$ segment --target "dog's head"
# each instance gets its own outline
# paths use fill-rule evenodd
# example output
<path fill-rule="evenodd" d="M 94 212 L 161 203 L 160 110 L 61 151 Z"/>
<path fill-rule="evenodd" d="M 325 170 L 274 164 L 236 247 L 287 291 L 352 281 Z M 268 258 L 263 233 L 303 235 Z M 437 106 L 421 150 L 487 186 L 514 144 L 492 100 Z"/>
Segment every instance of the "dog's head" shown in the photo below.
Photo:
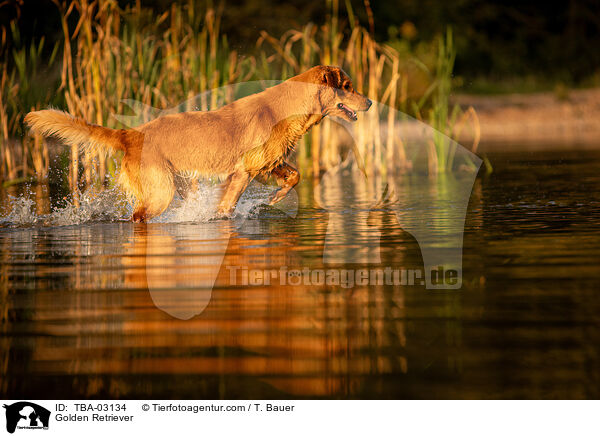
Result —
<path fill-rule="evenodd" d="M 357 111 L 366 111 L 371 107 L 372 103 L 368 98 L 356 92 L 350 78 L 341 68 L 333 66 L 316 66 L 305 73 L 305 77 L 306 81 L 319 85 L 318 96 L 319 101 L 323 115 L 332 115 L 350 121 L 357 121 Z"/>

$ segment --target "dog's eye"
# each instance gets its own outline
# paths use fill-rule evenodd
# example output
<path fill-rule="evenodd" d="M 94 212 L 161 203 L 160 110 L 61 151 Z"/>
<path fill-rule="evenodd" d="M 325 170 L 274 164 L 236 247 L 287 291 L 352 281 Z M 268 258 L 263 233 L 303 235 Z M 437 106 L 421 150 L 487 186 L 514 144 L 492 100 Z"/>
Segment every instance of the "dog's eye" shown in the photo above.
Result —
<path fill-rule="evenodd" d="M 344 90 L 349 91 L 351 88 L 349 82 L 345 82 L 347 83 L 344 83 L 343 88 Z"/>

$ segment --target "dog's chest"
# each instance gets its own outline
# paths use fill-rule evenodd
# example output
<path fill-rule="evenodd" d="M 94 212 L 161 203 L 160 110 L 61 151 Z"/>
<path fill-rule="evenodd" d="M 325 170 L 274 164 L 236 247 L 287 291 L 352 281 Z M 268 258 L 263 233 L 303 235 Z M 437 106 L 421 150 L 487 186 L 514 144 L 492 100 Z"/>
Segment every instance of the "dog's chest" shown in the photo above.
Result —
<path fill-rule="evenodd" d="M 244 161 L 246 170 L 251 172 L 270 173 L 273 169 L 282 164 L 294 149 L 296 144 L 299 140 L 318 120 L 312 116 L 299 116 L 287 119 L 277 124 L 273 129 L 269 138 L 261 148 L 246 154 Z"/>
<path fill-rule="evenodd" d="M 302 138 L 318 120 L 313 116 L 299 116 L 286 121 L 282 127 L 281 132 L 276 132 L 273 136 L 274 142 L 273 147 L 276 151 L 273 156 L 277 165 L 281 164 L 282 161 L 287 158 L 294 149 L 298 141 Z"/>

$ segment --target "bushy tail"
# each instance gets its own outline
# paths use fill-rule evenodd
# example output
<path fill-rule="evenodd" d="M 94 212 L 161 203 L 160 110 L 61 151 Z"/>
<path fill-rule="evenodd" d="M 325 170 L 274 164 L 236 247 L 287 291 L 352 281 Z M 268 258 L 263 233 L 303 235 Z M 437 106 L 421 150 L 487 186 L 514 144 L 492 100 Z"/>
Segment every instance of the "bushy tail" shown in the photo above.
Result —
<path fill-rule="evenodd" d="M 123 139 L 127 135 L 127 131 L 112 129 L 89 123 L 80 118 L 77 118 L 65 112 L 57 110 L 50 109 L 38 111 L 28 113 L 24 120 L 31 128 L 34 132 L 46 135 L 53 135 L 70 145 L 74 145 L 86 151 L 107 151 L 108 149 L 125 151 L 126 144 Z"/>

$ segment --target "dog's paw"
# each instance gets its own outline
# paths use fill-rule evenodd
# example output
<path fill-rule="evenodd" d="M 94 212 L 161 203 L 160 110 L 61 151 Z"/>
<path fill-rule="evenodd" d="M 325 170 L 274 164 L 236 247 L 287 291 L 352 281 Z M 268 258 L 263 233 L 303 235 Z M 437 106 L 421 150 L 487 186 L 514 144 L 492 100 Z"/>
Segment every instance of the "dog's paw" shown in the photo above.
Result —
<path fill-rule="evenodd" d="M 248 216 L 255 218 L 283 218 L 287 217 L 287 214 L 279 208 L 265 203 L 260 204 L 256 205 L 249 211 Z"/>

